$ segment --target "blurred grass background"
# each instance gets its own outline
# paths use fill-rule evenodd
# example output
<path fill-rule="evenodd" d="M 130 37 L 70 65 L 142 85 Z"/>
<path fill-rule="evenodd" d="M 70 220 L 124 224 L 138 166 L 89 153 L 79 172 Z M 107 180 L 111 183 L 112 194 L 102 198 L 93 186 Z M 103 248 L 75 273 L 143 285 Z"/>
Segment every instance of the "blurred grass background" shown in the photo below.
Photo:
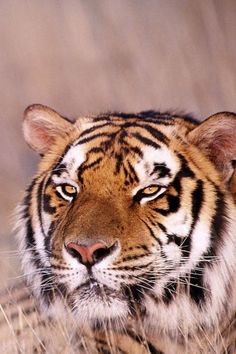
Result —
<path fill-rule="evenodd" d="M 201 119 L 215 112 L 225 110 L 236 111 L 236 0 L 230 0 L 85 0 L 0 0 L 0 157 L 1 164 L 0 183 L 0 266 L 2 270 L 0 277 L 2 287 L 17 274 L 16 257 L 9 255 L 8 250 L 17 249 L 12 230 L 11 214 L 24 189 L 35 169 L 37 158 L 24 143 L 21 131 L 22 114 L 25 107 L 33 103 L 41 103 L 51 106 L 67 117 L 71 117 L 110 110 L 135 111 L 150 109 L 166 110 L 175 109 L 193 113 Z"/>

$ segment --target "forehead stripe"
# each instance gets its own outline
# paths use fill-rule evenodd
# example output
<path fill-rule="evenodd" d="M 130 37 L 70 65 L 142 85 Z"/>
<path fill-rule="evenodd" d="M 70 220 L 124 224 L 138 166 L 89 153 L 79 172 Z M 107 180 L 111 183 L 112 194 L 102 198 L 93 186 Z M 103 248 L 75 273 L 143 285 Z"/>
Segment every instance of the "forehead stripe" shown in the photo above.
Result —
<path fill-rule="evenodd" d="M 104 127 L 110 126 L 114 126 L 116 125 L 110 122 L 109 123 L 99 124 L 101 125 L 94 126 L 85 130 L 80 134 L 80 138 L 84 136 L 85 135 L 89 134 L 95 131 Z"/>
<path fill-rule="evenodd" d="M 161 147 L 160 145 L 150 139 L 143 136 L 139 133 L 132 133 L 133 138 L 134 137 L 141 142 L 146 145 L 148 145 L 154 147 L 156 149 L 160 149 Z"/>
<path fill-rule="evenodd" d="M 142 125 L 138 124 L 136 124 L 136 126 L 141 128 L 147 131 L 156 139 L 160 140 L 162 143 L 167 144 L 169 142 L 169 138 L 166 137 L 168 136 L 165 136 L 162 132 L 155 128 L 150 125 L 146 124 Z"/>
<path fill-rule="evenodd" d="M 134 168 L 131 164 L 129 160 L 128 162 L 128 165 L 131 175 L 129 176 L 130 178 L 136 180 L 134 181 L 139 182 L 139 179 Z"/>
<path fill-rule="evenodd" d="M 68 144 L 65 149 L 63 153 L 62 154 L 59 159 L 52 168 L 52 170 L 57 170 L 57 168 L 61 165 L 63 160 L 67 153 L 70 149 L 72 146 L 72 144 Z"/>
<path fill-rule="evenodd" d="M 111 139 L 115 137 L 116 132 L 112 133 L 102 132 L 104 133 L 98 133 L 94 135 L 88 137 L 78 141 L 77 142 L 75 146 L 84 144 L 88 142 L 93 140 L 94 139 L 102 137 L 107 137 Z"/>
<path fill-rule="evenodd" d="M 102 157 L 99 157 L 98 159 L 87 165 L 85 164 L 84 166 L 84 163 L 80 166 L 78 174 L 78 178 L 82 183 L 83 177 L 82 179 L 82 174 L 87 170 L 94 167 L 99 164 L 102 160 Z"/>

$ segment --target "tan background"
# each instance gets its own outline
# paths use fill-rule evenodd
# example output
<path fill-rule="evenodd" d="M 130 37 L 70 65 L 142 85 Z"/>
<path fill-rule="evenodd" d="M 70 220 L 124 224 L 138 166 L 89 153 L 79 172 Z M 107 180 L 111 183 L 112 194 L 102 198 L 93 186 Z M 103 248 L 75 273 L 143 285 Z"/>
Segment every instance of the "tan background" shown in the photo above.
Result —
<path fill-rule="evenodd" d="M 25 187 L 35 169 L 37 159 L 24 143 L 21 132 L 21 123 L 23 108 L 32 103 L 42 103 L 54 107 L 61 113 L 70 117 L 109 110 L 135 111 L 153 108 L 160 109 L 177 109 L 195 113 L 200 119 L 216 111 L 229 110 L 236 111 L 236 0 L 222 0 L 38 0 L 0 0 L 0 156 L 1 168 L 0 183 L 0 265 L 2 270 L 0 276 L 2 286 L 11 278 L 16 277 L 15 264 L 16 257 L 7 251 L 16 247 L 11 228 L 10 216 Z"/>

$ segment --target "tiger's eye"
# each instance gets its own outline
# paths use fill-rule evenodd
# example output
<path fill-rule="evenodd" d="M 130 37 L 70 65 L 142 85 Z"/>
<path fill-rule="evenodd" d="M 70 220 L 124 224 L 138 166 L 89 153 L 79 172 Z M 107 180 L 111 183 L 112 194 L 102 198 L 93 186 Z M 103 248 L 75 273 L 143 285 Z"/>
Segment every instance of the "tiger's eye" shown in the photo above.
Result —
<path fill-rule="evenodd" d="M 63 192 L 67 194 L 68 195 L 74 195 L 77 191 L 75 187 L 71 185 L 64 185 L 63 188 Z"/>
<path fill-rule="evenodd" d="M 144 188 L 142 192 L 145 194 L 150 195 L 155 193 L 159 190 L 159 186 L 151 186 Z"/>

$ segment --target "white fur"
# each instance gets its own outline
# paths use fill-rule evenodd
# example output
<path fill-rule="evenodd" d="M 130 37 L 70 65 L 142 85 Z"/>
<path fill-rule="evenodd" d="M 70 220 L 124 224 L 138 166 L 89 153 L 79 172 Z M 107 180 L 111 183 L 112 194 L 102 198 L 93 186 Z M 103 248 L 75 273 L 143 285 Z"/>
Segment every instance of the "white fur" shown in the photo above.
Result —
<path fill-rule="evenodd" d="M 81 145 L 77 145 L 77 146 L 72 145 L 72 146 L 67 152 L 64 157 L 62 161 L 62 163 L 64 163 L 68 166 L 68 170 L 71 178 L 72 179 L 76 180 L 77 176 L 77 171 L 78 169 L 85 160 L 86 159 L 86 155 L 84 149 Z"/>

